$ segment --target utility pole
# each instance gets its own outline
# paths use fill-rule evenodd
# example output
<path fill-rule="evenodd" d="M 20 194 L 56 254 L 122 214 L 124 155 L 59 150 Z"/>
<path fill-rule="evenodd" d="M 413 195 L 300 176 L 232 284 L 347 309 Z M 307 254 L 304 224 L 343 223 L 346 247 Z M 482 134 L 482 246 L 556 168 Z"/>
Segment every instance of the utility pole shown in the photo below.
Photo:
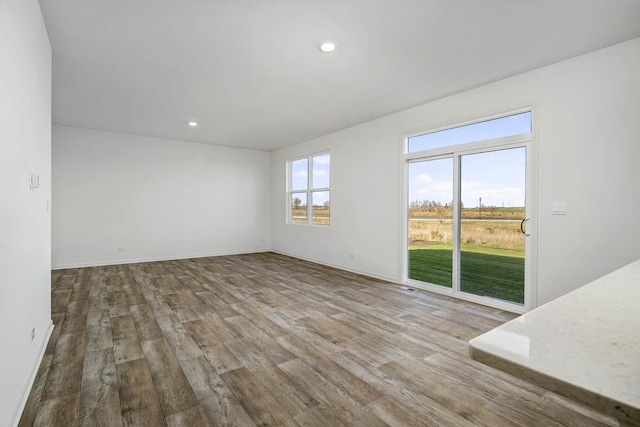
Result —
<path fill-rule="evenodd" d="M 482 203 L 482 199 L 480 196 L 479 201 L 479 218 L 481 221 L 481 215 Z"/>

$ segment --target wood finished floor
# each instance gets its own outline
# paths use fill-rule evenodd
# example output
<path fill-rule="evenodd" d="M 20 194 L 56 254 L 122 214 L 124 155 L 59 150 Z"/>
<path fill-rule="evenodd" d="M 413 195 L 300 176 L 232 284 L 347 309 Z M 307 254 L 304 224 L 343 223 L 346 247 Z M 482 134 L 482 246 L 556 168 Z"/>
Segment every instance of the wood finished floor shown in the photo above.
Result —
<path fill-rule="evenodd" d="M 255 254 L 53 271 L 52 276 L 52 310 L 55 327 L 20 423 L 24 426 L 112 426 L 129 425 L 152 426 L 267 426 L 384 426 L 547 426 L 564 425 L 581 426 L 616 425 L 616 421 L 557 395 L 469 359 L 466 341 L 515 317 L 509 313 L 421 291 L 407 291 L 389 283 L 271 253 Z"/>

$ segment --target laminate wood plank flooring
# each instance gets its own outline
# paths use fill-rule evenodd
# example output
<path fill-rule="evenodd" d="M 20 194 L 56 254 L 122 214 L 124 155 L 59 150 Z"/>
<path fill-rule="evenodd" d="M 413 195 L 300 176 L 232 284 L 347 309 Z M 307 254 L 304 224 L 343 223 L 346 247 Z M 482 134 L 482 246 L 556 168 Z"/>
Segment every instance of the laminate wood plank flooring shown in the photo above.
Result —
<path fill-rule="evenodd" d="M 52 316 L 55 326 L 19 425 L 24 426 L 368 426 L 617 426 L 618 421 L 580 404 L 472 360 L 468 355 L 468 340 L 514 318 L 514 314 L 422 291 L 408 291 L 395 284 L 272 253 L 239 255 L 62 270 L 52 272 Z"/>

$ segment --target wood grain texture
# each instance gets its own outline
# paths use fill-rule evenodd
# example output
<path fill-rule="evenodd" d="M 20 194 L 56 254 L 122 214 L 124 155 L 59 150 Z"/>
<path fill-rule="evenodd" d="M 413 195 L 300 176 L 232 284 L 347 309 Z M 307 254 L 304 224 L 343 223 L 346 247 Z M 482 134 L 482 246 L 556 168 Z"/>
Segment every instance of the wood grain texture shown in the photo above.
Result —
<path fill-rule="evenodd" d="M 204 356 L 199 358 L 191 359 L 180 361 L 183 370 L 202 407 L 206 417 L 211 425 L 218 425 L 233 426 L 231 425 L 251 426 L 255 425 L 238 400 L 210 363 Z"/>
<path fill-rule="evenodd" d="M 73 426 L 78 425 L 79 401 L 80 397 L 79 393 L 75 393 L 49 399 L 42 402 L 39 407 L 33 425 L 38 427 L 61 426 Z"/>
<path fill-rule="evenodd" d="M 113 342 L 113 347 L 115 351 L 115 363 L 122 363 L 133 360 L 144 358 L 144 356 L 133 318 L 130 314 L 110 318 L 111 323 Z"/>
<path fill-rule="evenodd" d="M 410 292 L 383 281 L 271 253 L 252 254 L 52 271 L 52 316 L 55 326 L 19 426 L 166 426 L 384 426 L 616 426 L 617 420 L 468 358 L 468 340 L 515 317 L 510 313 L 421 291 Z"/>
<path fill-rule="evenodd" d="M 106 349 L 113 347 L 113 342 L 111 322 L 108 309 L 102 309 L 99 305 L 90 303 L 87 319 L 86 332 L 86 351 L 94 351 Z"/>
<path fill-rule="evenodd" d="M 124 425 L 162 426 L 166 425 L 165 417 L 145 359 L 137 359 L 116 365 L 122 421 Z"/>
<path fill-rule="evenodd" d="M 138 304 L 130 307 L 130 309 L 135 325 L 139 338 L 142 341 L 151 340 L 164 337 L 164 333 L 158 324 L 155 315 L 148 304 Z"/>
<path fill-rule="evenodd" d="M 155 386 L 156 391 L 166 417 L 193 407 L 198 405 L 198 401 L 185 376 L 173 351 L 165 339 L 161 338 L 156 340 L 146 341 L 142 343 L 144 352 Z"/>
<path fill-rule="evenodd" d="M 85 358 L 80 399 L 79 421 L 81 425 L 122 426 L 120 404 L 114 352 L 113 347 L 102 350 L 94 351 L 85 353 Z"/>
<path fill-rule="evenodd" d="M 56 398 L 69 394 L 79 393 L 81 388 L 84 354 L 84 332 L 80 332 L 69 334 L 62 334 L 58 340 L 46 381 L 44 389 L 44 400 Z"/>
<path fill-rule="evenodd" d="M 344 390 L 329 381 L 306 364 L 298 359 L 296 359 L 278 366 L 297 382 L 316 400 L 326 405 L 328 410 L 344 424 L 349 425 L 386 426 L 384 422 L 367 411 L 347 394 Z"/>
<path fill-rule="evenodd" d="M 286 411 L 263 385 L 245 368 L 241 368 L 227 372 L 221 375 L 224 381 L 232 391 L 250 417 L 256 425 L 285 426 L 295 426 L 297 424 L 290 414 Z"/>
<path fill-rule="evenodd" d="M 166 417 L 168 427 L 184 427 L 203 426 L 207 425 L 207 421 L 206 416 L 201 406 L 199 405 L 194 407 L 174 414 Z"/>

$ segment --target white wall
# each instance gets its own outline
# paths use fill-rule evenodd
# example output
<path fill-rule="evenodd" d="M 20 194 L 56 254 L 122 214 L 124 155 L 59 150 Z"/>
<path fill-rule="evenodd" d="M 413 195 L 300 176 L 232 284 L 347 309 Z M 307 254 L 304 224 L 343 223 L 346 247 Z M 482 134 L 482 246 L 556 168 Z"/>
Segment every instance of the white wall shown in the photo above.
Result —
<path fill-rule="evenodd" d="M 53 126 L 53 246 L 52 263 L 54 268 L 106 264 L 158 259 L 171 259 L 267 250 L 270 246 L 270 153 L 266 152 L 59 126 Z M 126 252 L 118 252 L 118 248 L 124 248 Z"/>
<path fill-rule="evenodd" d="M 50 304 L 50 262 L 51 224 L 46 202 L 50 199 L 51 119 L 51 50 L 37 0 L 2 0 L 0 7 L 0 341 L 2 345 L 0 352 L 0 426 L 12 425 L 19 417 L 25 396 L 50 332 L 51 325 Z M 28 182 L 30 170 L 40 175 L 40 189 L 30 190 Z M 35 339 L 31 339 L 32 327 L 36 328 Z"/>
<path fill-rule="evenodd" d="M 534 130 L 538 152 L 537 183 L 538 212 L 537 301 L 540 305 L 591 281 L 640 257 L 640 187 L 640 38 L 631 41 L 468 91 L 332 134 L 274 152 L 272 158 L 272 250 L 396 281 L 402 279 L 402 134 L 454 123 L 533 104 L 538 114 L 538 128 Z M 285 224 L 286 209 L 285 164 L 288 158 L 326 149 L 331 149 L 332 165 L 332 225 L 328 228 Z M 567 202 L 568 215 L 551 216 L 552 202 Z"/>

